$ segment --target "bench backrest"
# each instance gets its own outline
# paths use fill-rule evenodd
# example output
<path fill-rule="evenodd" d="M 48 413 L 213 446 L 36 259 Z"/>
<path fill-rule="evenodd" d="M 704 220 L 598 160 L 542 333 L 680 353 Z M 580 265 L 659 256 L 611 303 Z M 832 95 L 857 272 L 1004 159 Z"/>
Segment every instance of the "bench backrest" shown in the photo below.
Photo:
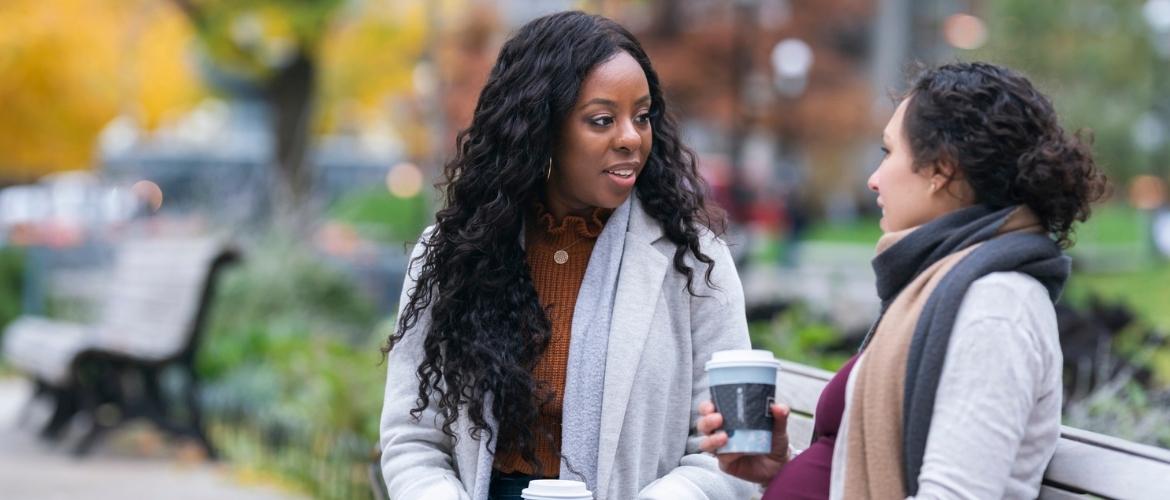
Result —
<path fill-rule="evenodd" d="M 222 266 L 237 259 L 236 252 L 222 241 L 210 238 L 152 239 L 126 241 L 118 250 L 98 323 L 96 344 L 102 349 L 148 360 L 167 360 L 183 354 L 189 350 L 197 334 L 215 275 Z"/>
<path fill-rule="evenodd" d="M 1088 495 L 1110 498 L 1170 498 L 1170 451 L 1084 430 L 1064 426 L 1055 454 L 1045 473 L 1040 498 L 1045 499 L 1083 498 Z M 790 362 L 782 361 L 782 369 L 777 381 L 777 399 L 790 407 L 789 429 L 790 439 L 794 447 L 801 448 L 808 446 L 812 433 L 813 416 L 821 391 L 834 373 Z"/>

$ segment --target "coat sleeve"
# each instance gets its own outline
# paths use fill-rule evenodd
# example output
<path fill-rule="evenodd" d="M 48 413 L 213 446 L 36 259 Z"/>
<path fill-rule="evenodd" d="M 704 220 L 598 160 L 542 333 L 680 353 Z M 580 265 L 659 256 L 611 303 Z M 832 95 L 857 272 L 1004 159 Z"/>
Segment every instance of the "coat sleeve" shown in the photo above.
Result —
<path fill-rule="evenodd" d="M 698 407 L 701 402 L 709 400 L 708 381 L 704 365 L 715 351 L 731 349 L 750 349 L 742 286 L 734 263 L 726 244 L 708 234 L 703 249 L 715 262 L 710 287 L 705 280 L 706 265 L 695 266 L 694 289 L 697 295 L 691 299 L 690 318 L 692 341 L 692 388 L 690 414 L 690 433 L 687 440 L 686 451 L 678 466 L 666 475 L 646 486 L 639 494 L 639 499 L 686 500 L 695 499 L 727 500 L 750 498 L 759 492 L 758 486 L 723 473 L 713 455 L 701 452 L 698 447 L 702 436 L 697 429 Z"/>
<path fill-rule="evenodd" d="M 464 500 L 470 498 L 459 480 L 454 464 L 453 440 L 442 432 L 438 424 L 438 416 L 433 407 L 426 408 L 417 420 L 410 413 L 416 404 L 418 385 L 416 370 L 423 358 L 423 340 L 429 324 L 429 315 L 425 310 L 413 328 L 409 329 L 390 352 L 387 361 L 387 376 L 380 427 L 381 466 L 389 497 L 398 500 L 429 499 L 451 499 Z M 399 317 L 408 300 L 410 291 L 414 287 L 425 246 L 419 242 L 413 251 L 400 298 Z M 431 232 L 428 228 L 419 240 L 426 241 Z"/>

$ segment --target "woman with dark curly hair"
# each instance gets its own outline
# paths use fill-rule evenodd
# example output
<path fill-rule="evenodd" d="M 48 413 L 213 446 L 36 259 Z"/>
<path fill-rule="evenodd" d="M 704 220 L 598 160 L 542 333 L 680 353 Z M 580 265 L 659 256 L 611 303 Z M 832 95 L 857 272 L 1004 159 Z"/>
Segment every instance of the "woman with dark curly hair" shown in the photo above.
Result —
<path fill-rule="evenodd" d="M 1011 70 L 985 63 L 956 63 L 921 73 L 884 130 L 884 159 L 867 183 L 882 210 L 881 236 L 873 262 L 882 311 L 858 353 L 827 384 L 818 402 L 811 446 L 798 454 L 790 453 L 786 433 L 787 408 L 774 405 L 775 437 L 772 454 L 752 456 L 719 455 L 721 466 L 732 475 L 768 485 L 764 498 L 1037 498 L 1044 470 L 1055 449 L 1061 425 L 1062 359 L 1054 307 L 1069 272 L 1070 262 L 1060 249 L 1070 246 L 1073 222 L 1087 220 L 1091 203 L 1105 195 L 1106 183 L 1085 142 L 1061 129 L 1052 105 L 1026 78 Z M 700 448 L 713 452 L 727 442 L 720 415 L 704 402 L 699 428 L 705 435 Z"/>
<path fill-rule="evenodd" d="M 381 426 L 382 466 L 391 499 L 517 498 L 530 479 L 557 477 L 584 481 L 597 499 L 667 498 L 744 499 L 753 486 L 720 473 L 715 458 L 698 451 L 697 406 L 708 394 L 703 364 L 715 350 L 749 348 L 741 285 L 726 245 L 709 229 L 719 221 L 704 204 L 703 183 L 668 111 L 657 76 L 641 46 L 627 30 L 603 17 L 570 11 L 539 18 L 523 26 L 502 48 L 480 97 L 470 126 L 458 135 L 456 156 L 446 165 L 445 204 L 415 249 L 401 301 L 398 328 L 388 341 L 388 375 Z"/>

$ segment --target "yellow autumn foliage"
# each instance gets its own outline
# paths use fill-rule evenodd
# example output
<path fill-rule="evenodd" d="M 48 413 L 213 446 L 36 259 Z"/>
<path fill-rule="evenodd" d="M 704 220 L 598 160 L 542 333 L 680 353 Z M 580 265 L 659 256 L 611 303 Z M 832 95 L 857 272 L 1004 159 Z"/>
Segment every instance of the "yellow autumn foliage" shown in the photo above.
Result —
<path fill-rule="evenodd" d="M 394 2 L 367 2 L 360 11 L 346 13 L 338 19 L 331 35 L 323 40 L 320 55 L 321 84 L 320 95 L 322 105 L 317 129 L 323 131 L 334 130 L 340 126 L 367 125 L 385 119 L 390 112 L 388 100 L 393 96 L 407 96 L 413 93 L 413 69 L 424 53 L 427 33 L 425 6 L 422 1 L 398 1 Z"/>
<path fill-rule="evenodd" d="M 189 19 L 168 0 L 1 0 L 0 9 L 0 89 L 0 184 L 31 181 L 49 172 L 93 168 L 100 131 L 120 114 L 131 117 L 143 130 L 153 130 L 184 115 L 209 94 L 200 81 L 195 53 L 200 41 Z M 351 3 L 326 22 L 312 55 L 317 59 L 319 83 L 315 131 L 319 133 L 354 127 L 378 126 L 393 122 L 393 127 L 420 127 L 424 124 L 396 121 L 390 103 L 395 99 L 411 100 L 414 67 L 427 50 L 427 3 L 422 0 L 386 0 Z M 215 33 L 228 33 L 252 22 L 268 46 L 302 35 L 290 22 L 300 18 L 274 11 L 284 4 L 254 1 L 237 16 L 212 16 L 221 23 Z M 238 69 L 242 62 L 213 49 L 208 53 L 216 63 Z M 208 3 L 204 5 L 227 9 L 232 4 Z"/>
<path fill-rule="evenodd" d="M 0 5 L 0 51 L 0 182 L 29 181 L 49 172 L 92 167 L 97 137 L 102 128 L 117 115 L 126 113 L 150 128 L 190 107 L 203 93 L 185 51 L 192 32 L 179 12 L 160 0 L 4 0 Z"/>

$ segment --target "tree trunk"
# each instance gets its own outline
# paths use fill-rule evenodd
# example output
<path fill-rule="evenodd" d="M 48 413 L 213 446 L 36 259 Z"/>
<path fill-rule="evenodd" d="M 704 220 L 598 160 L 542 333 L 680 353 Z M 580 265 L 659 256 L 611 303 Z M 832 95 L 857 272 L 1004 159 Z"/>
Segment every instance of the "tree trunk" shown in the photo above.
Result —
<path fill-rule="evenodd" d="M 304 50 L 300 50 L 291 61 L 277 72 L 267 84 L 267 99 L 270 106 L 275 150 L 276 185 L 273 200 L 273 221 L 299 233 L 310 225 L 313 211 L 311 195 L 312 191 L 313 172 L 307 158 L 316 74 L 316 64 Z"/>

